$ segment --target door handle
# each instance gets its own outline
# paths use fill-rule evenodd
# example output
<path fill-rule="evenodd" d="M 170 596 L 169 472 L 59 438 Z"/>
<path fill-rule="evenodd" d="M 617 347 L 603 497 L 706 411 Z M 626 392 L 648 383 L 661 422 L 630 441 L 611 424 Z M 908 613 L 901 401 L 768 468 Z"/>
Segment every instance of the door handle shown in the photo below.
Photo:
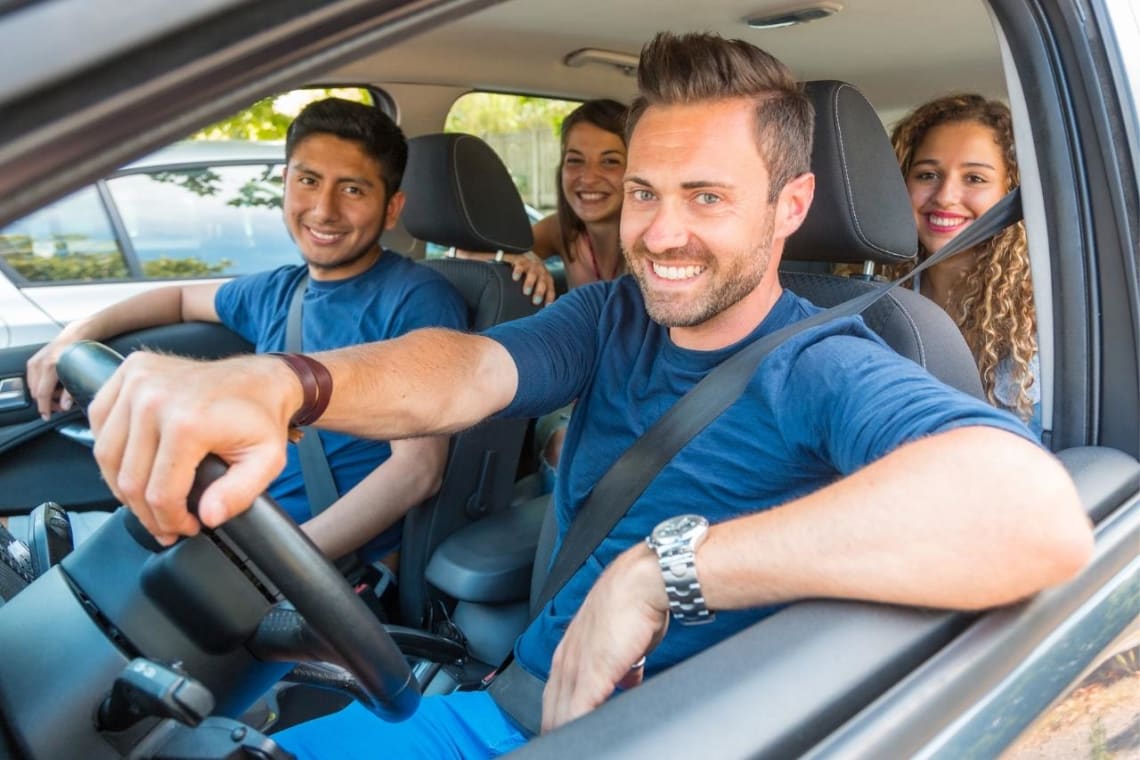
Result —
<path fill-rule="evenodd" d="M 0 411 L 8 411 L 25 407 L 29 404 L 26 392 L 26 385 L 23 377 L 9 377 L 0 380 Z"/>

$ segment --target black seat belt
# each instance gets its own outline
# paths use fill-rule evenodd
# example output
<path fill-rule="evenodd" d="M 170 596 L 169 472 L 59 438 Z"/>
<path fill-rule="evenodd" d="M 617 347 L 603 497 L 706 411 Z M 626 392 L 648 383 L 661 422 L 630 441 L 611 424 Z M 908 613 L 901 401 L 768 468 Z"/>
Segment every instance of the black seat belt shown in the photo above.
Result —
<path fill-rule="evenodd" d="M 764 360 L 771 351 L 799 333 L 838 318 L 859 314 L 907 279 L 983 241 L 1022 219 L 1019 188 L 1013 190 L 950 242 L 903 277 L 764 336 L 718 365 L 677 401 L 642 437 L 626 450 L 597 483 L 571 523 L 540 592 L 530 608 L 533 619 L 577 571 L 659 473 L 690 440 L 738 400 Z M 489 687 L 497 705 L 522 726 L 536 735 L 540 726 L 542 682 L 511 662 L 513 654 L 503 663 Z"/>

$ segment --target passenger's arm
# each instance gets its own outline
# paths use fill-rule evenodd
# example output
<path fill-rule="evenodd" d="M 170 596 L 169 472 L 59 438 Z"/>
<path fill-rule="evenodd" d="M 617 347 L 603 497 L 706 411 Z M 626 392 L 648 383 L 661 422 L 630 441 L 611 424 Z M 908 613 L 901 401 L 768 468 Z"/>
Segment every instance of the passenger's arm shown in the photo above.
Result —
<path fill-rule="evenodd" d="M 214 297 L 222 283 L 210 282 L 187 285 L 163 287 L 141 293 L 104 309 L 88 317 L 74 321 L 65 326 L 58 336 L 30 358 L 27 365 L 27 376 L 30 394 L 35 401 L 41 415 L 46 419 L 52 411 L 70 407 L 70 399 L 66 394 L 59 396 L 56 366 L 59 357 L 67 347 L 81 340 L 104 340 L 130 331 L 187 321 L 219 322 L 214 303 Z"/>
<path fill-rule="evenodd" d="M 822 490 L 776 508 L 713 526 L 697 553 L 697 570 L 706 603 L 712 611 L 754 607 L 804 598 L 827 597 L 941 608 L 978 609 L 1011 602 L 1073 577 L 1086 562 L 1093 546 L 1090 527 L 1070 478 L 1055 458 L 1023 439 L 995 428 L 969 427 L 930 436 L 907 445 Z M 544 697 L 544 729 L 551 729 L 594 708 L 611 695 L 616 684 L 632 686 L 641 674 L 629 675 L 630 665 L 650 650 L 666 623 L 668 604 L 656 555 L 642 543 L 620 555 L 602 575 L 571 624 L 554 657 L 552 672 Z"/>
<path fill-rule="evenodd" d="M 558 217 L 554 213 L 533 225 L 532 230 L 534 237 L 532 251 L 522 254 L 503 253 L 502 260 L 512 267 L 512 280 L 521 281 L 524 294 L 531 297 L 534 304 L 551 303 L 557 298 L 553 277 L 545 267 L 544 260 L 559 253 L 558 236 Z M 494 261 L 495 253 L 468 251 L 457 248 L 456 257 L 486 261 Z"/>
<path fill-rule="evenodd" d="M 199 524 L 186 510 L 186 499 L 197 464 L 208 453 L 217 454 L 232 465 L 226 475 L 204 492 L 199 507 L 203 522 L 213 527 L 247 508 L 283 467 L 288 422 L 304 401 L 300 382 L 286 364 L 273 356 L 238 357 L 215 362 L 200 362 L 136 351 L 93 401 L 89 414 L 96 437 L 95 454 L 108 486 L 159 539 L 169 542 L 178 534 L 193 535 Z M 459 431 L 504 408 L 514 397 L 518 382 L 517 368 L 505 347 L 488 338 L 440 329 L 424 329 L 396 339 L 314 355 L 332 372 L 334 391 L 318 426 L 363 437 L 390 440 Z"/>
<path fill-rule="evenodd" d="M 339 558 L 355 550 L 399 521 L 410 509 L 436 493 L 441 485 L 447 454 L 448 436 L 433 436 L 391 442 L 392 455 L 348 492 L 322 512 L 305 523 L 302 528 L 320 549 L 331 558 Z"/>

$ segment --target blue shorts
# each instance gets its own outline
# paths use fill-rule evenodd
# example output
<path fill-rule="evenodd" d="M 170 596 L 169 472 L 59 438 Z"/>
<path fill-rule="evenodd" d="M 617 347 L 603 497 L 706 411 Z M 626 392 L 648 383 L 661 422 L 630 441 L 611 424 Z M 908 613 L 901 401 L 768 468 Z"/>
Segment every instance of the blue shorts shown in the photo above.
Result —
<path fill-rule="evenodd" d="M 335 758 L 347 760 L 387 758 L 423 758 L 429 760 L 448 758 L 490 758 L 505 754 L 525 744 L 528 739 L 500 710 L 486 691 L 474 691 L 424 697 L 415 714 L 406 721 L 397 723 L 387 722 L 354 703 L 340 712 L 287 729 L 272 736 L 282 747 L 295 754 L 299 760 L 314 760 L 318 758 Z"/>

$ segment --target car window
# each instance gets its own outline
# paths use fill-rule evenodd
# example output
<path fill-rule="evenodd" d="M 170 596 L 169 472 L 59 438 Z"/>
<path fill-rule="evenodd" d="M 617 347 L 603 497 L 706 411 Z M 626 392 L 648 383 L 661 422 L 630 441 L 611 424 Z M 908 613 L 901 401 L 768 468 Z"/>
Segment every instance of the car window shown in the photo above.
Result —
<path fill-rule="evenodd" d="M 98 192 L 94 187 L 88 187 L 0 229 L 0 257 L 15 280 L 28 284 L 73 281 L 119 280 L 128 277 L 129 270 Z"/>
<path fill-rule="evenodd" d="M 445 124 L 445 131 L 473 134 L 483 139 L 495 150 L 509 170 L 525 203 L 544 215 L 552 212 L 557 204 L 557 183 L 559 179 L 560 149 L 559 129 L 563 118 L 581 103 L 542 97 L 475 92 L 459 97 L 450 109 Z"/>
<path fill-rule="evenodd" d="M 489 144 L 507 167 L 524 202 L 524 208 L 532 225 L 555 211 L 557 204 L 557 185 L 560 175 L 560 140 L 559 131 L 562 119 L 577 106 L 579 102 L 540 97 L 474 92 L 462 96 L 453 103 L 446 119 L 444 131 L 476 135 Z M 429 241 L 425 248 L 425 257 L 434 258 L 444 255 L 446 248 Z M 547 265 L 561 266 L 561 258 Z"/>
<path fill-rule="evenodd" d="M 112 178 L 107 184 L 140 267 L 142 278 L 151 279 L 247 274 L 298 261 L 296 251 L 281 219 L 282 194 L 281 163 L 265 163 L 253 165 L 195 167 L 190 169 L 162 170 Z"/>

